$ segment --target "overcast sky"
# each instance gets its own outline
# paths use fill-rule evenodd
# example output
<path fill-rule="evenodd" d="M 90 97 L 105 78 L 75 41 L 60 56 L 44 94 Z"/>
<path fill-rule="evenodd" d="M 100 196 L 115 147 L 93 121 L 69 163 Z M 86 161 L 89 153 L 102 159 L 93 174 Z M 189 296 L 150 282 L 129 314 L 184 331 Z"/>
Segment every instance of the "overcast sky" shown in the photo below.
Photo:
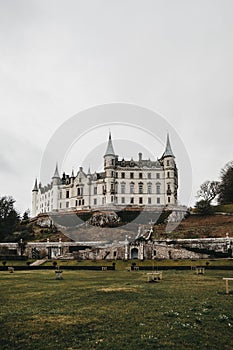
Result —
<path fill-rule="evenodd" d="M 193 195 L 190 202 L 195 203 L 195 195 L 201 183 L 206 180 L 217 180 L 221 169 L 228 161 L 233 160 L 232 150 L 233 118 L 233 0 L 194 0 L 113 1 L 43 0 L 0 0 L 0 195 L 11 195 L 15 198 L 17 207 L 21 212 L 31 207 L 31 191 L 35 177 L 39 176 L 42 157 L 47 144 L 57 129 L 72 116 L 88 108 L 98 105 L 115 102 L 130 103 L 147 108 L 162 115 L 181 138 L 190 157 L 193 175 Z M 158 156 L 162 154 L 159 148 Z"/>

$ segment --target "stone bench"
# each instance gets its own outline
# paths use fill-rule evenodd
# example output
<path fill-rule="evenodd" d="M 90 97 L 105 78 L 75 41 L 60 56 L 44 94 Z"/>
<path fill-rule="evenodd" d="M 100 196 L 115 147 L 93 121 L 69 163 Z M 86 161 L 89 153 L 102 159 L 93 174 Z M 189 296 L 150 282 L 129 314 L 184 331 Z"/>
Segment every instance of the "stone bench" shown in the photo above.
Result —
<path fill-rule="evenodd" d="M 196 270 L 196 274 L 204 274 L 205 270 L 205 268 L 203 267 L 196 267 L 195 270 Z"/>
<path fill-rule="evenodd" d="M 150 282 L 159 282 L 157 281 L 162 280 L 162 272 L 154 272 L 150 273 L 147 273 L 147 281 Z"/>

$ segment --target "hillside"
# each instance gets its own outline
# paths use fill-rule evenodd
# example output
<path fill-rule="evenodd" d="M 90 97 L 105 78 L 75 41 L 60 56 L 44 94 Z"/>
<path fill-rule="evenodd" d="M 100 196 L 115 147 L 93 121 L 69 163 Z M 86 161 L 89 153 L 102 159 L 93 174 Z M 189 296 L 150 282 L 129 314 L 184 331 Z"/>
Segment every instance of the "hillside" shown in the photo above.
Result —
<path fill-rule="evenodd" d="M 233 234 L 233 215 L 229 215 L 215 214 L 216 215 L 205 216 L 191 215 L 186 219 L 181 222 L 171 233 L 166 233 L 166 225 L 162 224 L 155 227 L 155 235 L 166 238 L 197 238 L 220 237 L 225 237 L 227 232 L 232 238 Z"/>
<path fill-rule="evenodd" d="M 87 224 L 83 224 L 78 228 L 61 228 L 49 225 L 40 226 L 35 218 L 26 224 L 20 226 L 17 233 L 10 237 L 8 241 L 14 241 L 18 242 L 21 238 L 24 241 L 44 241 L 48 239 L 51 241 L 56 241 L 60 239 L 63 241 L 124 241 L 127 235 L 132 239 L 137 236 L 139 224 L 136 222 L 117 227 L 98 227 Z M 233 235 L 233 215 L 214 214 L 216 215 L 206 216 L 191 215 L 179 224 L 158 224 L 154 225 L 154 231 L 153 236 L 155 239 L 178 238 L 197 238 L 220 237 L 225 237 L 227 232 L 231 238 Z M 144 230 L 149 229 L 150 227 L 148 224 L 143 226 Z M 45 221 L 47 216 L 42 216 Z M 169 233 L 167 228 L 169 228 Z"/>

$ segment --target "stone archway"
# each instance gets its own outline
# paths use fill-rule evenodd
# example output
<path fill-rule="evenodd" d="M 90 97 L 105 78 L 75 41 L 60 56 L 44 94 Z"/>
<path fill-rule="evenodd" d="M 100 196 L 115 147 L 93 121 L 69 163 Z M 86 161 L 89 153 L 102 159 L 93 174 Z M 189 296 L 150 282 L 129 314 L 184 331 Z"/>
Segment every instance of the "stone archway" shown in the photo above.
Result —
<path fill-rule="evenodd" d="M 138 248 L 135 247 L 131 249 L 131 259 L 138 259 L 138 251 L 139 253 Z"/>

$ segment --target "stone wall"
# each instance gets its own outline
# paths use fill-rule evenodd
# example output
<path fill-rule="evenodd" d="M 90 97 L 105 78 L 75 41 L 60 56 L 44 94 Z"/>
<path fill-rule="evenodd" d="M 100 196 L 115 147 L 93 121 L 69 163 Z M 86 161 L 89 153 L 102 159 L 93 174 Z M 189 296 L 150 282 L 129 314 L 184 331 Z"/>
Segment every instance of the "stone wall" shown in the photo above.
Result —
<path fill-rule="evenodd" d="M 227 253 L 232 251 L 233 243 L 233 238 L 226 236 L 226 238 L 204 239 L 184 239 L 157 241 L 150 241 L 138 240 L 131 242 L 127 240 L 121 244 L 114 244 L 102 246 L 97 242 L 63 242 L 60 240 L 56 242 L 51 242 L 48 240 L 45 242 L 30 242 L 26 243 L 22 242 L 16 243 L 0 243 L 0 256 L 12 255 L 25 256 L 37 259 L 44 258 L 55 259 L 64 258 L 87 259 L 95 260 L 104 259 L 108 260 L 123 259 L 152 259 L 156 258 L 163 259 L 190 259 L 207 258 L 211 255 L 207 253 L 207 251 L 212 252 Z"/>

